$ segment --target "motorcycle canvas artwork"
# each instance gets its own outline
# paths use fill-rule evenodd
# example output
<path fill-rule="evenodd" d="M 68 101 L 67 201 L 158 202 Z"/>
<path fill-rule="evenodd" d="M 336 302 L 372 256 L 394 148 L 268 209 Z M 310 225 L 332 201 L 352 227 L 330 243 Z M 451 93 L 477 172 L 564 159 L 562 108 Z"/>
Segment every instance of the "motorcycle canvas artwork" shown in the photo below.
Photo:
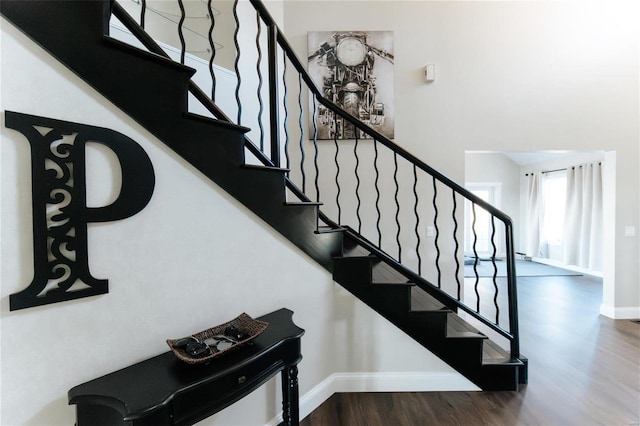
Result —
<path fill-rule="evenodd" d="M 394 138 L 394 120 L 393 31 L 320 31 L 308 33 L 308 71 L 325 97 L 339 106 L 348 113 L 362 121 L 389 139 Z M 313 108 L 310 109 L 310 138 L 314 137 L 317 127 L 317 139 L 343 139 L 367 138 L 368 136 L 355 128 L 351 123 L 338 116 L 334 119 L 333 114 L 321 105 L 317 105 L 315 127 L 313 120 Z"/>

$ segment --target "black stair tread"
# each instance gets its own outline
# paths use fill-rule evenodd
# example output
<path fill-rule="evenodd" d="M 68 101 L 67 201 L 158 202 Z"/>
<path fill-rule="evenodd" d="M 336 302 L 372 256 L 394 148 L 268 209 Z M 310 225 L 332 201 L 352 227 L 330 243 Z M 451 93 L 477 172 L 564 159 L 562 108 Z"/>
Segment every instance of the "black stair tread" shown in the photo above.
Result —
<path fill-rule="evenodd" d="M 345 246 L 343 243 L 343 253 L 341 257 L 371 257 L 371 258 L 375 257 L 370 254 L 370 252 L 363 247 L 359 245 L 349 246 Z"/>
<path fill-rule="evenodd" d="M 484 342 L 483 347 L 483 364 L 501 364 L 508 363 L 523 364 L 521 360 L 516 359 L 512 359 L 508 351 L 502 348 L 495 342 L 489 339 Z"/>
<path fill-rule="evenodd" d="M 184 112 L 183 115 L 185 118 L 195 120 L 206 123 L 209 123 L 218 127 L 225 127 L 231 129 L 238 130 L 239 132 L 246 133 L 250 131 L 251 129 L 244 126 L 241 126 L 227 121 L 205 116 L 198 114 L 190 112 Z"/>
<path fill-rule="evenodd" d="M 474 327 L 466 322 L 455 313 L 448 314 L 447 329 L 447 336 L 458 336 L 460 337 L 468 335 L 474 335 L 480 337 L 487 337 Z"/>
<path fill-rule="evenodd" d="M 488 340 L 488 337 L 482 334 L 475 333 L 470 331 L 456 331 L 449 328 L 447 328 L 446 337 L 449 338 L 455 339 L 456 338 L 476 338 Z"/>
<path fill-rule="evenodd" d="M 380 262 L 373 266 L 372 271 L 372 283 L 404 283 L 411 282 L 406 277 L 384 262 Z"/>
<path fill-rule="evenodd" d="M 289 169 L 272 166 L 261 165 L 251 164 L 244 164 L 242 167 L 247 169 L 251 169 L 268 171 L 279 172 L 283 172 L 285 173 L 290 171 Z"/>
<path fill-rule="evenodd" d="M 434 311 L 451 312 L 448 308 L 417 286 L 412 289 L 412 312 L 432 312 Z"/>
<path fill-rule="evenodd" d="M 147 50 L 144 50 L 109 36 L 105 34 L 104 39 L 105 43 L 110 44 L 114 47 L 123 51 L 126 51 L 135 56 L 144 57 L 157 63 L 165 67 L 173 68 L 180 71 L 183 71 L 186 75 L 191 76 L 195 74 L 196 70 L 193 68 L 175 61 L 174 60 Z"/>
<path fill-rule="evenodd" d="M 298 201 L 296 202 L 285 202 L 284 204 L 287 206 L 320 206 L 324 204 L 322 202 L 304 201 Z"/>
<path fill-rule="evenodd" d="M 320 234 L 324 233 L 343 232 L 347 229 L 341 227 L 323 226 L 318 226 L 318 228 L 316 231 L 316 233 Z"/>
<path fill-rule="evenodd" d="M 371 283 L 370 285 L 374 288 L 399 288 L 406 287 L 410 288 L 415 287 L 415 284 L 411 283 Z"/>

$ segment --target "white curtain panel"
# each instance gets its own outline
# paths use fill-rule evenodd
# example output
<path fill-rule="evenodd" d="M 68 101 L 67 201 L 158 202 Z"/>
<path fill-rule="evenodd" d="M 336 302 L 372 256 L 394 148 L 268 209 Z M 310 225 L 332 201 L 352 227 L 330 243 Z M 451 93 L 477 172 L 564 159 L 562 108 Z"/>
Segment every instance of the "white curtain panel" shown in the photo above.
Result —
<path fill-rule="evenodd" d="M 578 266 L 598 271 L 602 270 L 603 210 L 602 195 L 602 167 L 600 163 L 591 163 L 567 169 L 567 202 L 565 214 L 565 223 L 563 241 L 563 257 L 566 264 Z"/>
<path fill-rule="evenodd" d="M 527 188 L 527 208 L 526 212 L 527 216 L 526 225 L 526 255 L 533 257 L 539 257 L 541 253 L 542 216 L 540 212 L 544 211 L 541 180 L 541 173 L 535 172 L 527 175 L 528 179 Z"/>

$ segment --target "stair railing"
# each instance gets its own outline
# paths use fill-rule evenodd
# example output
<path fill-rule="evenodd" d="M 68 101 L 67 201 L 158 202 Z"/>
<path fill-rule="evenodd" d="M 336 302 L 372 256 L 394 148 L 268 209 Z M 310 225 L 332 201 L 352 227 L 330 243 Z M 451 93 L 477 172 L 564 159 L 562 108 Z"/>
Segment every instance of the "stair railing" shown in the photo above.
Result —
<path fill-rule="evenodd" d="M 507 340 L 512 358 L 520 357 L 513 223 L 507 215 L 419 159 L 323 96 L 262 2 L 258 0 L 249 0 L 255 11 L 255 21 L 250 25 L 240 22 L 239 1 L 233 3 L 236 87 L 237 110 L 224 112 L 215 104 L 216 78 L 212 64 L 216 49 L 212 36 L 216 22 L 223 18 L 212 19 L 208 34 L 211 52 L 209 66 L 212 82 L 211 95 L 207 94 L 192 82 L 189 88 L 191 93 L 215 118 L 259 129 L 258 144 L 246 138 L 247 151 L 265 166 L 286 166 L 288 190 L 300 200 L 324 202 L 319 219 L 333 227 L 344 227 L 352 238 L 406 276 L 422 289 L 455 311 L 463 310 L 482 327 L 493 331 Z M 113 13 L 150 52 L 169 57 L 141 26 L 148 17 L 144 0 L 141 6 L 140 25 L 118 3 L 114 4 Z M 324 108 L 322 118 L 337 127 L 339 122 L 347 123 L 357 128 L 352 141 L 319 142 L 317 134 L 320 107 Z M 241 63 L 246 53 L 241 48 L 240 35 L 255 32 L 256 61 L 253 70 Z M 472 275 L 464 277 L 464 251 L 461 246 L 465 209 L 471 220 L 469 233 Z M 177 0 L 181 13 L 177 27 L 183 64 L 187 48 L 184 37 L 185 8 L 182 0 Z M 478 270 L 480 263 L 480 244 L 488 256 L 492 272 L 489 277 L 482 277 Z M 247 84 L 247 73 L 251 73 L 256 95 L 253 100 L 241 95 L 243 84 Z M 260 105 L 254 123 L 250 123 L 242 107 L 251 103 Z M 498 275 L 500 261 L 506 265 L 506 278 Z M 482 235 L 478 221 L 483 221 L 490 234 Z M 212 1 L 207 0 L 207 9 L 212 12 Z M 305 113 L 311 117 L 308 131 Z M 266 132 L 263 123 L 269 124 Z"/>

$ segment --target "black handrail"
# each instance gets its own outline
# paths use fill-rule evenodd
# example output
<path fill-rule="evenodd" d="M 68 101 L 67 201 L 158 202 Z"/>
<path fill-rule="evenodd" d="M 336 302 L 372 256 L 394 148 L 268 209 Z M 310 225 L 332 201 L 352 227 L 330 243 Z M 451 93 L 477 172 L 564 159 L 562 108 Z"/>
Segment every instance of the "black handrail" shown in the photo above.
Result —
<path fill-rule="evenodd" d="M 277 30 L 277 37 L 280 47 L 306 84 L 316 100 L 337 116 L 342 118 L 369 135 L 376 141 L 380 142 L 394 153 L 394 158 L 398 155 L 450 188 L 461 196 L 487 211 L 491 216 L 499 219 L 505 225 L 505 231 L 507 262 L 507 273 L 509 308 L 509 331 L 507 331 L 490 320 L 469 308 L 463 303 L 458 301 L 458 307 L 464 310 L 510 340 L 511 354 L 514 358 L 519 357 L 519 334 L 518 329 L 515 254 L 513 243 L 513 222 L 509 216 L 489 203 L 482 199 L 396 144 L 383 135 L 354 117 L 332 102 L 324 97 L 298 58 L 290 44 L 281 31 Z M 271 28 L 278 28 L 276 23 L 264 5 L 260 0 L 250 0 L 250 2 L 260 14 L 264 22 Z M 370 249 L 378 254 L 384 253 L 372 244 Z M 387 259 L 395 263 L 394 267 L 399 265 L 395 260 Z"/>
<path fill-rule="evenodd" d="M 503 212 L 438 171 L 393 142 L 383 135 L 346 112 L 340 107 L 324 97 L 302 64 L 296 56 L 295 52 L 286 38 L 280 31 L 277 31 L 278 42 L 285 53 L 296 69 L 301 75 L 306 84 L 320 103 L 333 112 L 370 135 L 391 150 L 429 174 L 435 177 L 442 183 L 455 190 L 466 198 L 478 205 L 502 221 L 512 223 L 510 217 Z M 278 28 L 275 22 L 264 5 L 260 0 L 250 0 L 250 3 L 258 10 L 266 24 L 273 27 Z"/>
<path fill-rule="evenodd" d="M 378 141 L 392 152 L 397 174 L 397 161 L 399 156 L 411 164 L 415 175 L 418 168 L 432 177 L 434 189 L 433 203 L 436 202 L 436 180 L 452 190 L 454 210 L 454 235 L 456 263 L 457 299 L 448 295 L 440 286 L 440 266 L 436 264 L 438 271 L 438 286 L 432 284 L 399 262 L 402 251 L 399 239 L 400 227 L 398 222 L 398 260 L 394 259 L 381 249 L 380 216 L 377 166 L 375 162 L 378 221 L 376 225 L 379 237 L 378 245 L 373 244 L 360 234 L 362 225 L 358 214 L 358 233 L 347 227 L 348 231 L 362 245 L 446 305 L 453 309 L 462 309 L 510 341 L 511 357 L 519 358 L 519 334 L 518 330 L 515 258 L 513 240 L 513 225 L 509 216 L 447 177 L 356 118 L 323 96 L 262 2 L 258 0 L 250 0 L 258 15 L 258 29 L 260 19 L 267 25 L 268 58 L 269 110 L 271 120 L 270 133 L 270 158 L 257 146 L 245 137 L 247 149 L 261 162 L 268 166 L 280 166 L 278 77 L 278 45 L 283 52 L 285 70 L 287 59 L 297 71 L 301 94 L 303 81 L 312 94 L 314 106 L 319 103 L 332 113 L 334 122 L 338 117 L 373 138 L 377 161 Z M 457 275 L 459 271 L 457 231 L 457 222 L 455 216 L 456 194 L 470 201 L 474 210 L 477 205 L 490 214 L 493 228 L 492 241 L 495 234 L 494 218 L 504 223 L 509 309 L 509 330 L 499 326 L 499 312 L 496 304 L 496 322 L 490 320 L 480 313 L 480 308 L 474 310 L 460 300 L 460 283 Z M 113 13 L 150 52 L 170 58 L 157 44 L 124 10 L 121 6 L 115 3 Z M 215 118 L 230 123 L 234 122 L 194 83 L 190 81 L 189 90 L 193 95 Z M 310 201 L 305 192 L 305 173 L 302 165 L 302 190 L 286 175 L 286 185 L 294 195 L 303 201 Z M 333 227 L 344 226 L 333 221 L 320 211 L 319 219 Z M 340 186 L 336 177 L 337 188 L 338 222 L 340 222 Z M 317 184 L 319 172 L 317 165 L 317 148 L 316 144 L 316 189 L 318 201 L 320 196 Z M 302 119 L 302 106 L 300 102 L 300 131 L 303 138 Z M 238 119 L 242 109 L 238 98 Z M 435 230 L 438 234 L 438 226 L 434 219 Z M 284 146 L 288 161 L 288 147 Z M 421 262 L 418 243 L 417 255 Z M 237 21 L 237 12 L 234 7 L 234 16 Z M 339 169 L 336 149 L 336 165 Z M 497 253 L 494 245 L 493 258 Z M 238 52 L 236 59 L 236 74 L 237 68 Z M 235 40 L 239 23 L 237 22 Z M 181 56 L 185 55 L 183 46 Z M 239 92 L 236 87 L 236 99 Z M 356 129 L 356 141 L 359 133 Z M 417 211 L 414 205 L 414 211 L 417 217 Z M 414 192 L 417 181 L 415 177 Z M 496 282 L 494 273 L 494 287 Z"/>

